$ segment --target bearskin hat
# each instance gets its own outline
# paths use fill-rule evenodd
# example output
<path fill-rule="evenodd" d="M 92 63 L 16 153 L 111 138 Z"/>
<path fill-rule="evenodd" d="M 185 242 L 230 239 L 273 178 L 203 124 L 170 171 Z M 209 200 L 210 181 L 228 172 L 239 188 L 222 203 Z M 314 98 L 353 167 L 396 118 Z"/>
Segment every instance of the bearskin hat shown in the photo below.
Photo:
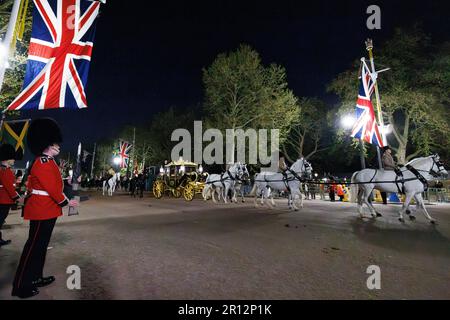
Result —
<path fill-rule="evenodd" d="M 40 118 L 32 121 L 29 128 L 27 136 L 27 142 L 31 152 L 36 156 L 41 155 L 44 150 L 55 143 L 59 144 L 63 142 L 62 135 L 60 128 L 56 121 L 50 118 Z"/>
<path fill-rule="evenodd" d="M 4 144 L 0 146 L 0 161 L 10 160 L 14 159 L 15 160 L 21 160 L 23 156 L 23 155 L 22 151 L 16 151 L 14 147 L 10 144 Z"/>

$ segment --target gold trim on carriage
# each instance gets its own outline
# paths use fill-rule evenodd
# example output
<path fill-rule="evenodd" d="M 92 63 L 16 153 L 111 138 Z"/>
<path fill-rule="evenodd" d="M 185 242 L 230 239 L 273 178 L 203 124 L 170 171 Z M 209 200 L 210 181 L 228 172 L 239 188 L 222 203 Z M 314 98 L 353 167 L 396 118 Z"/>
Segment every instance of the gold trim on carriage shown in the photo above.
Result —
<path fill-rule="evenodd" d="M 208 175 L 207 173 L 203 172 L 203 167 L 193 162 L 186 161 L 181 158 L 179 160 L 173 161 L 168 164 L 161 166 L 159 175 L 152 187 L 154 197 L 158 199 L 162 198 L 165 194 L 170 195 L 176 198 L 183 196 L 186 201 L 192 201 L 196 194 L 201 194 L 204 188 L 206 179 Z"/>

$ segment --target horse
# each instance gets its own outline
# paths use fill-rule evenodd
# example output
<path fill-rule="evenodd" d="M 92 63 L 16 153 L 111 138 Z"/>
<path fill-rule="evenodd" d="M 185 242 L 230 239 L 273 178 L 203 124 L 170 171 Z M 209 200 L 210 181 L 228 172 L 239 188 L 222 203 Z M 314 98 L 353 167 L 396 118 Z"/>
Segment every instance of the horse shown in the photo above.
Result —
<path fill-rule="evenodd" d="M 250 177 L 246 164 L 243 164 L 242 167 L 243 173 L 241 178 L 237 180 L 234 186 L 232 199 L 236 204 L 237 202 L 237 195 L 239 194 L 240 197 L 242 202 L 245 202 L 244 193 L 243 187 L 245 183 L 249 181 Z"/>
<path fill-rule="evenodd" d="M 416 209 L 422 208 L 425 216 L 432 224 L 436 223 L 435 219 L 431 217 L 426 209 L 422 196 L 422 193 L 426 190 L 428 181 L 441 177 L 447 177 L 448 173 L 440 160 L 439 155 L 435 154 L 427 157 L 415 158 L 400 169 L 403 178 L 397 176 L 396 172 L 387 170 L 369 169 L 365 169 L 354 173 L 351 180 L 353 192 L 357 193 L 358 212 L 363 219 L 363 204 L 366 204 L 373 218 L 383 215 L 378 213 L 368 199 L 374 189 L 384 192 L 394 193 L 401 192 L 405 192 L 406 198 L 401 210 L 399 212 L 399 221 L 404 223 L 405 221 L 402 215 L 409 212 L 408 208 L 411 201 L 414 198 L 416 202 Z M 409 214 L 410 220 L 415 220 L 415 216 Z"/>
<path fill-rule="evenodd" d="M 244 165 L 238 163 L 234 163 L 225 173 L 221 174 L 213 174 L 209 175 L 205 182 L 205 186 L 202 193 L 204 200 L 208 200 L 210 194 L 214 203 L 218 203 L 214 195 L 217 193 L 219 201 L 220 201 L 221 196 L 226 204 L 227 202 L 227 196 L 229 191 L 233 189 L 233 194 L 232 201 L 237 201 L 235 195 L 234 187 L 236 182 L 240 180 L 244 174 Z"/>
<path fill-rule="evenodd" d="M 103 184 L 102 193 L 104 197 L 106 190 L 108 194 L 110 196 L 112 196 L 115 191 L 117 183 L 120 179 L 120 172 L 116 173 L 109 179 L 103 181 Z"/>
<path fill-rule="evenodd" d="M 272 190 L 281 191 L 288 191 L 289 194 L 288 203 L 289 208 L 298 212 L 299 208 L 295 202 L 299 201 L 299 206 L 303 209 L 303 198 L 300 189 L 302 180 L 306 178 L 310 178 L 312 171 L 312 167 L 310 163 L 303 158 L 300 158 L 289 168 L 284 173 L 268 172 L 261 172 L 255 176 L 255 183 L 250 194 L 255 196 L 254 201 L 255 207 L 257 207 L 257 199 L 258 195 L 261 195 L 261 205 L 263 205 L 266 199 L 271 198 L 271 205 L 267 203 L 269 207 L 275 206 L 275 202 L 271 196 Z"/>

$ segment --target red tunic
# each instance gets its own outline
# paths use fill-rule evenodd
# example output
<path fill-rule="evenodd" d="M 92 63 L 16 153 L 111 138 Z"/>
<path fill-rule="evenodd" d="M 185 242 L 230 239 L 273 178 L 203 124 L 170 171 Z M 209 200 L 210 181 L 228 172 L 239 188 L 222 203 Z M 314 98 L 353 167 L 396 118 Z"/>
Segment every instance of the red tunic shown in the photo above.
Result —
<path fill-rule="evenodd" d="M 28 176 L 27 186 L 31 195 L 26 201 L 24 209 L 24 219 L 29 220 L 47 220 L 56 218 L 62 215 L 62 208 L 68 204 L 68 200 L 63 191 L 63 181 L 58 167 L 54 159 L 48 156 L 41 156 L 36 159 L 31 169 L 29 177 Z"/>
<path fill-rule="evenodd" d="M 15 188 L 15 177 L 11 169 L 7 167 L 2 165 L 0 168 L 0 205 L 9 205 L 14 204 L 17 199 L 19 198 L 19 194 L 17 192 Z"/>

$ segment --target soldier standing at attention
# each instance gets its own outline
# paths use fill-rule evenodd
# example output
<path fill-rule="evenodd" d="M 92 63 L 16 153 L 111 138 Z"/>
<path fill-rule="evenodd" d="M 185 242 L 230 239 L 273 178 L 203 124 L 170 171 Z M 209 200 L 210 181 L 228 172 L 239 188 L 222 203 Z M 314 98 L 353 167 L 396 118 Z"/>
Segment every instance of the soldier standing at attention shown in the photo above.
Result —
<path fill-rule="evenodd" d="M 44 277 L 43 272 L 47 249 L 57 218 L 62 215 L 62 208 L 67 205 L 78 206 L 78 202 L 67 198 L 63 192 L 63 181 L 57 164 L 54 159 L 60 152 L 60 145 L 62 138 L 60 129 L 56 122 L 49 118 L 41 118 L 33 121 L 30 126 L 27 137 L 29 148 L 36 157 L 31 167 L 28 179 L 29 198 L 25 201 L 24 212 L 24 219 L 30 221 L 29 235 L 22 253 L 13 284 L 12 295 L 22 298 L 31 297 L 39 293 L 38 287 L 44 287 L 55 281 L 54 276 Z"/>
<path fill-rule="evenodd" d="M 11 207 L 20 197 L 15 188 L 15 176 L 10 168 L 15 164 L 15 160 L 20 160 L 21 156 L 18 154 L 13 146 L 9 144 L 4 144 L 0 146 L 0 159 L 1 163 L 0 168 L 0 247 L 11 243 L 11 240 L 3 240 L 1 230 L 6 219 L 9 213 Z"/>

